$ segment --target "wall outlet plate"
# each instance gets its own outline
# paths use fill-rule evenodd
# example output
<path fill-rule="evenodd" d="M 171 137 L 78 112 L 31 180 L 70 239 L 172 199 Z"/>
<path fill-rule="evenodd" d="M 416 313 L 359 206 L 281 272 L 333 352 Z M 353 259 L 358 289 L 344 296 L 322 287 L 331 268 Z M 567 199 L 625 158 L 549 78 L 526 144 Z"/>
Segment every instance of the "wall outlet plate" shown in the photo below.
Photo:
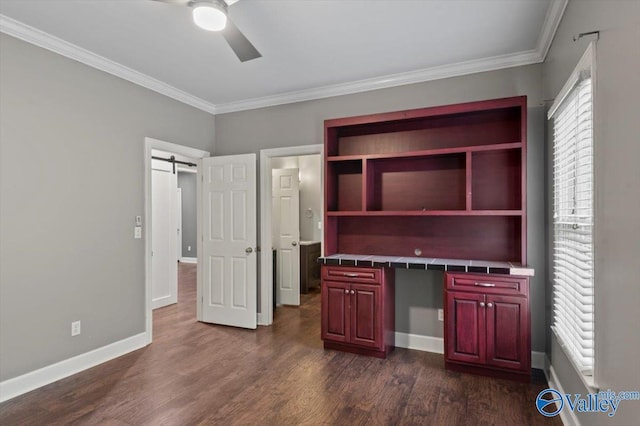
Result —
<path fill-rule="evenodd" d="M 444 321 L 444 313 L 443 309 L 438 309 L 438 321 Z"/>
<path fill-rule="evenodd" d="M 134 238 L 137 239 L 141 239 L 142 237 L 142 229 L 140 226 L 136 226 L 134 229 Z"/>
<path fill-rule="evenodd" d="M 75 321 L 71 323 L 71 336 L 76 336 L 81 334 L 81 321 Z"/>

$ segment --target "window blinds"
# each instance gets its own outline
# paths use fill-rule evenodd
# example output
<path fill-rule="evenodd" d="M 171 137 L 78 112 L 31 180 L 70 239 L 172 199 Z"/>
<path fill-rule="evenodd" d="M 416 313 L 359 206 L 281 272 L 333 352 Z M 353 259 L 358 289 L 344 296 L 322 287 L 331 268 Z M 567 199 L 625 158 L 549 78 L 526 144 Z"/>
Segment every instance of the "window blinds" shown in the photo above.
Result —
<path fill-rule="evenodd" d="M 593 212 L 593 142 L 592 119 L 592 81 L 590 75 L 584 73 L 553 115 L 554 137 L 554 212 L 553 223 L 554 229 L 553 248 L 554 294 L 554 330 L 560 341 L 582 374 L 589 376 L 593 375 L 594 353 L 594 303 Z"/>

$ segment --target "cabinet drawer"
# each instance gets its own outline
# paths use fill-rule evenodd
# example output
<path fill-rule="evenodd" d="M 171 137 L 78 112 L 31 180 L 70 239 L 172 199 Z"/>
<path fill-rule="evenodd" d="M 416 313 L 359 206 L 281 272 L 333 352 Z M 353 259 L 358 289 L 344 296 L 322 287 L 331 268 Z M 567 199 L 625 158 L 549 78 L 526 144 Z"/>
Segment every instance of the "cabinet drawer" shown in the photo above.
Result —
<path fill-rule="evenodd" d="M 323 266 L 322 271 L 322 278 L 327 280 L 338 281 L 343 281 L 359 283 L 380 284 L 381 282 L 381 269 L 377 268 L 342 267 L 334 266 Z"/>
<path fill-rule="evenodd" d="M 446 273 L 445 276 L 447 290 L 465 291 L 472 292 L 481 292 L 487 294 L 521 295 L 528 296 L 529 292 L 528 279 L 525 277 L 516 277 L 499 275 L 481 274 L 454 274 Z"/>

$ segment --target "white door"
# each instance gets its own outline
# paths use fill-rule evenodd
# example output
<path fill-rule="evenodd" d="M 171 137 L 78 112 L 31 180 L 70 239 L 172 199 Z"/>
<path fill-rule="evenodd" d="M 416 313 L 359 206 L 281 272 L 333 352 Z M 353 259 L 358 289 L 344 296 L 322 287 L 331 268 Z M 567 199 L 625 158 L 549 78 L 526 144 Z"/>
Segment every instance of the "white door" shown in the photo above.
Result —
<path fill-rule="evenodd" d="M 176 211 L 177 238 L 177 260 L 179 261 L 182 257 L 182 192 L 181 188 L 177 188 Z"/>
<path fill-rule="evenodd" d="M 199 179 L 201 183 L 200 201 L 202 216 L 200 233 L 202 242 L 201 248 L 198 252 L 198 277 L 202 294 L 201 321 L 219 324 L 255 329 L 257 325 L 257 252 L 256 193 L 256 154 L 241 155 L 204 158 L 198 170 Z"/>
<path fill-rule="evenodd" d="M 172 172 L 171 164 L 157 160 L 152 160 L 152 273 L 152 308 L 154 309 L 172 304 L 177 302 L 177 271 L 176 248 L 177 243 L 176 220 L 176 199 L 177 177 Z"/>
<path fill-rule="evenodd" d="M 273 218 L 276 222 L 275 227 L 277 234 L 274 239 L 277 252 L 277 291 L 276 300 L 278 304 L 291 305 L 300 305 L 300 260 L 299 237 L 299 168 L 275 169 L 272 173 Z"/>

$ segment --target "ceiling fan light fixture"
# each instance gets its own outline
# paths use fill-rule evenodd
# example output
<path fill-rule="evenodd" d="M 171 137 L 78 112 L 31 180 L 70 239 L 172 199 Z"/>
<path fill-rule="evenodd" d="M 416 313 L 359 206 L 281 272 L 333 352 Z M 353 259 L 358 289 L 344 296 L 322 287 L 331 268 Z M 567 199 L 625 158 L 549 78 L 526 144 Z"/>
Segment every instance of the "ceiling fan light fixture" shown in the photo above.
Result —
<path fill-rule="evenodd" d="M 226 12 L 223 7 L 216 2 L 200 2 L 193 5 L 193 19 L 195 24 L 202 29 L 209 31 L 220 31 L 225 28 L 227 20 Z"/>

